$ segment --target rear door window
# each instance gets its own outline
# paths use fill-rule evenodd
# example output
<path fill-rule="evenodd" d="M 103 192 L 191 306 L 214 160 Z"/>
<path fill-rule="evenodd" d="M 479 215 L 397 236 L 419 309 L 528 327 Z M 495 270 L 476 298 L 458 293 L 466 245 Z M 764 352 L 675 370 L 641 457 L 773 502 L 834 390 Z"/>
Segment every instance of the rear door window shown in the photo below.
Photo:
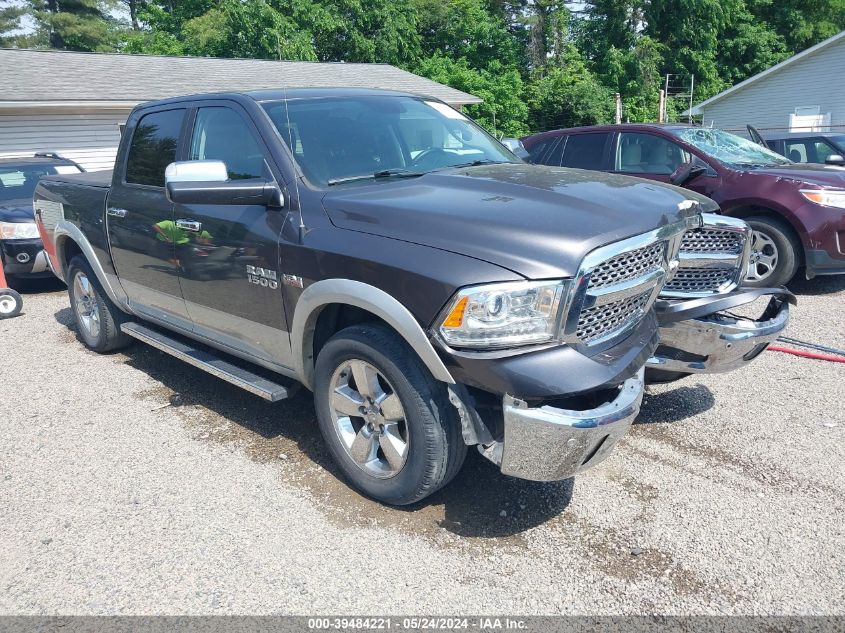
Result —
<path fill-rule="evenodd" d="M 790 140 L 785 141 L 785 155 L 794 162 L 807 163 L 824 163 L 828 156 L 837 153 L 837 150 L 824 139 L 819 137 L 804 139 L 792 141 Z"/>
<path fill-rule="evenodd" d="M 176 160 L 177 146 L 185 114 L 184 108 L 150 113 L 142 117 L 135 129 L 128 154 L 125 181 L 129 183 L 163 187 L 165 170 L 168 165 Z"/>
<path fill-rule="evenodd" d="M 785 156 L 794 162 L 802 163 L 815 162 L 808 159 L 811 152 L 810 153 L 807 141 L 802 140 L 800 141 L 785 141 Z"/>
<path fill-rule="evenodd" d="M 569 136 L 563 149 L 561 165 L 567 167 L 594 170 L 602 170 L 605 166 L 604 156 L 607 143 L 611 135 L 609 132 L 574 134 Z"/>

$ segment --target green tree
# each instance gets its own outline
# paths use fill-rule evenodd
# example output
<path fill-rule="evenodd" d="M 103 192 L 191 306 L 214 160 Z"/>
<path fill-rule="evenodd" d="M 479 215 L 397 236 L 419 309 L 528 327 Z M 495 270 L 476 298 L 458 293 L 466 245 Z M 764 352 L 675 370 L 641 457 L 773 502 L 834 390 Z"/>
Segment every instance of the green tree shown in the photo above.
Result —
<path fill-rule="evenodd" d="M 750 12 L 743 11 L 735 22 L 727 27 L 719 38 L 716 55 L 720 76 L 728 85 L 732 85 L 758 73 L 782 61 L 791 55 L 783 38 L 774 31 L 766 24 L 757 20 Z"/>
<path fill-rule="evenodd" d="M 645 33 L 660 43 L 665 63 L 664 68 L 665 72 L 695 76 L 696 90 L 702 96 L 709 96 L 727 87 L 727 82 L 722 78 L 717 57 L 717 48 L 720 36 L 732 22 L 735 12 L 744 6 L 744 0 L 652 0 L 644 7 Z"/>
<path fill-rule="evenodd" d="M 531 129 L 527 126 L 528 109 L 523 98 L 523 81 L 518 71 L 514 68 L 507 68 L 494 60 L 487 69 L 479 70 L 471 67 L 465 59 L 454 60 L 441 54 L 436 54 L 423 60 L 415 70 L 420 74 L 431 79 L 477 96 L 484 100 L 482 104 L 467 106 L 465 112 L 495 135 L 520 136 L 527 134 Z"/>
<path fill-rule="evenodd" d="M 471 67 L 477 69 L 487 68 L 493 60 L 505 68 L 521 67 L 524 63 L 524 53 L 502 19 L 489 11 L 484 0 L 415 0 L 423 54 L 426 58 L 438 53 L 456 60 L 463 59 Z"/>
<path fill-rule="evenodd" d="M 199 16 L 185 22 L 181 31 L 185 54 L 221 57 L 312 60 L 317 58 L 308 33 L 299 29 L 296 24 L 265 2 L 244 3 L 239 0 L 223 0 L 218 5 Z"/>
<path fill-rule="evenodd" d="M 28 14 L 34 19 L 36 26 L 35 32 L 29 36 L 29 45 L 41 46 L 64 50 L 105 52 L 114 50 L 120 36 L 121 26 L 114 18 L 110 17 L 109 10 L 113 8 L 113 3 L 102 0 L 30 0 L 27 4 Z"/>
<path fill-rule="evenodd" d="M 845 0 L 747 0 L 748 8 L 754 18 L 765 23 L 781 37 L 790 53 L 797 53 L 845 29 Z"/>
<path fill-rule="evenodd" d="M 21 19 L 26 13 L 26 8 L 22 6 L 16 6 L 0 7 L 0 46 L 6 47 L 19 44 L 23 34 L 19 32 L 22 28 Z"/>
<path fill-rule="evenodd" d="M 613 94 L 589 69 L 574 45 L 570 43 L 565 46 L 559 58 L 559 62 L 534 71 L 526 91 L 526 96 L 529 109 L 529 127 L 535 131 L 539 131 L 567 127 L 605 123 L 612 122 L 615 109 Z"/>
<path fill-rule="evenodd" d="M 305 0 L 189 0 L 177 3 L 159 0 L 148 4 L 138 15 L 145 28 L 127 38 L 125 50 L 131 52 L 279 59 L 363 62 L 384 62 L 407 67 L 414 65 L 421 54 L 413 0 L 340 0 L 317 2 Z"/>
<path fill-rule="evenodd" d="M 331 2 L 304 2 L 300 0 L 289 1 L 282 3 L 282 12 L 296 14 L 299 26 L 312 34 L 317 58 L 323 61 L 380 62 L 409 67 L 416 63 L 421 53 L 421 43 L 417 28 L 417 14 L 413 0 L 335 0 Z"/>

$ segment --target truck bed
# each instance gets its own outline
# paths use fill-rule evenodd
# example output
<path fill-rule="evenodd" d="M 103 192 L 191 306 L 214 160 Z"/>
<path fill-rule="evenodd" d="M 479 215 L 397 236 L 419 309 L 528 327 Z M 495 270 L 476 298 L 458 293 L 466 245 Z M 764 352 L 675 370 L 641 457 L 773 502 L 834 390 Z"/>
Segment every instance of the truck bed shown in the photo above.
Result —
<path fill-rule="evenodd" d="M 45 176 L 41 178 L 42 181 L 63 182 L 91 187 L 108 189 L 111 185 L 113 170 L 101 170 L 74 174 L 58 174 Z"/>
<path fill-rule="evenodd" d="M 114 273 L 109 250 L 105 219 L 105 206 L 111 184 L 112 170 L 106 170 L 68 175 L 54 175 L 41 177 L 34 193 L 34 206 L 40 210 L 40 219 L 43 226 L 47 252 L 57 259 L 51 262 L 57 272 L 67 263 L 59 260 L 60 254 L 56 247 L 56 229 L 58 224 L 72 225 L 85 236 L 102 268 L 109 273 Z"/>

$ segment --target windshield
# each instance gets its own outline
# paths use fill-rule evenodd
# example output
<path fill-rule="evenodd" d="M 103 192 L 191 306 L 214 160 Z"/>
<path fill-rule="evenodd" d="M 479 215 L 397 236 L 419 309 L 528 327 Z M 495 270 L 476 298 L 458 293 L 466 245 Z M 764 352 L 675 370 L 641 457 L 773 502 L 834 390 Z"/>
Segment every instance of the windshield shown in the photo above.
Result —
<path fill-rule="evenodd" d="M 521 161 L 468 118 L 445 104 L 420 98 L 389 96 L 348 96 L 333 98 L 292 99 L 286 102 L 265 103 L 264 107 L 308 179 L 321 185 L 331 185 L 352 180 L 394 176 L 409 177 L 448 167 L 463 165 Z"/>
<path fill-rule="evenodd" d="M 845 135 L 837 135 L 829 137 L 828 136 L 828 140 L 832 142 L 841 152 L 841 154 L 845 155 Z"/>
<path fill-rule="evenodd" d="M 6 166 L 0 166 L 0 201 L 23 200 L 31 199 L 39 179 L 45 175 L 53 175 L 59 173 L 54 165 L 24 165 Z M 80 170 L 71 167 L 74 174 Z M 68 167 L 62 166 L 62 170 Z"/>
<path fill-rule="evenodd" d="M 711 157 L 731 167 L 772 167 L 793 164 L 791 161 L 780 155 L 751 141 L 718 129 L 702 128 L 684 128 L 671 131 L 675 136 L 697 148 Z"/>

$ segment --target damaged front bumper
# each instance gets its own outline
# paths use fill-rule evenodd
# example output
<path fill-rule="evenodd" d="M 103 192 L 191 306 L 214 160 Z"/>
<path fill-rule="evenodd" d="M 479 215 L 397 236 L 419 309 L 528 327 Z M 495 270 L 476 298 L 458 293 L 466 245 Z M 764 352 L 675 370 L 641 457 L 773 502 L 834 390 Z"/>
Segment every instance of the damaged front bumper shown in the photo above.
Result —
<path fill-rule="evenodd" d="M 644 391 L 643 369 L 609 393 L 603 401 L 585 409 L 566 409 L 549 406 L 529 407 L 526 402 L 506 395 L 503 400 L 504 424 L 504 437 L 502 442 L 489 447 L 479 446 L 482 453 L 500 466 L 502 473 L 524 479 L 539 481 L 555 481 L 568 478 L 604 460 L 632 424 L 639 411 Z"/>
<path fill-rule="evenodd" d="M 793 294 L 784 289 L 761 288 L 747 289 L 703 299 L 656 302 L 655 306 L 660 324 L 660 345 L 647 364 L 647 382 L 662 382 L 695 373 L 718 373 L 731 371 L 750 362 L 771 344 L 786 327 L 789 319 L 789 305 L 797 303 Z M 768 306 L 758 319 L 736 316 L 728 311 L 748 304 L 767 295 L 771 296 Z"/>

